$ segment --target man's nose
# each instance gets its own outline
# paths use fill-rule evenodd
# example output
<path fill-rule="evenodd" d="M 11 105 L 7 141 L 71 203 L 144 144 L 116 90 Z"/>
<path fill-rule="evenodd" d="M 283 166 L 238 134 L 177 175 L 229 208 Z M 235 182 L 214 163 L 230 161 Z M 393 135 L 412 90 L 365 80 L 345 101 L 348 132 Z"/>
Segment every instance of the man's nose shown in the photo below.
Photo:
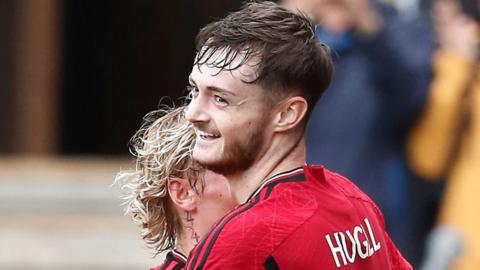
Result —
<path fill-rule="evenodd" d="M 187 108 L 185 115 L 186 120 L 192 123 L 202 122 L 206 122 L 208 119 L 208 115 L 206 111 L 208 107 L 206 102 L 205 102 L 201 96 L 196 96 L 198 97 L 193 98 L 188 105 Z"/>

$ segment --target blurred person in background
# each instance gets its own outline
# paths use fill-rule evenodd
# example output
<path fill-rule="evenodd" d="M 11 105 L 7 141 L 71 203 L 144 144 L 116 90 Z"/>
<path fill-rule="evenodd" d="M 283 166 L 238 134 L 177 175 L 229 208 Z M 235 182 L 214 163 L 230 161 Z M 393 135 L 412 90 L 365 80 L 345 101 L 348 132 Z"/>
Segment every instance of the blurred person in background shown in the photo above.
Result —
<path fill-rule="evenodd" d="M 417 190 L 407 168 L 404 153 L 404 139 L 413 121 L 419 113 L 426 99 L 427 89 L 431 79 L 429 62 L 433 48 L 432 30 L 426 15 L 420 12 L 410 17 L 398 15 L 392 8 L 375 1 L 363 0 L 284 0 L 283 4 L 292 9 L 298 9 L 310 13 L 318 23 L 316 31 L 317 37 L 329 45 L 337 55 L 335 73 L 330 87 L 314 110 L 308 129 L 307 140 L 307 153 L 315 153 L 308 156 L 308 162 L 323 164 L 349 177 L 377 202 L 384 213 L 389 231 L 394 241 L 405 256 L 415 266 L 420 260 L 424 235 L 430 228 L 416 228 L 416 216 L 425 217 L 412 211 L 412 207 L 420 208 L 423 193 L 412 197 L 412 189 Z"/>
<path fill-rule="evenodd" d="M 136 159 L 136 169 L 132 171 L 121 171 L 116 178 L 116 182 L 120 183 L 125 194 L 126 214 L 130 215 L 135 223 L 142 228 L 142 237 L 157 255 L 164 251 L 169 250 L 162 265 L 152 268 L 152 270 L 170 269 L 169 270 L 183 269 L 186 261 L 186 256 L 203 235 L 209 230 L 211 226 L 229 210 L 234 208 L 236 204 L 231 195 L 226 179 L 222 176 L 201 168 L 192 158 L 191 149 L 196 136 L 191 124 L 184 119 L 184 106 L 174 109 L 163 109 L 151 113 L 146 116 L 141 127 L 131 140 L 132 149 Z"/>
<path fill-rule="evenodd" d="M 468 270 L 480 269 L 480 121 L 480 89 L 479 66 L 479 2 L 475 0 L 468 1 L 450 0 L 438 0 L 434 2 L 433 15 L 438 46 L 434 59 L 434 77 L 425 109 L 420 119 L 408 138 L 408 149 L 410 165 L 418 175 L 430 180 L 445 180 L 446 187 L 436 229 L 431 233 L 422 270 L 441 270 L 445 269 Z"/>

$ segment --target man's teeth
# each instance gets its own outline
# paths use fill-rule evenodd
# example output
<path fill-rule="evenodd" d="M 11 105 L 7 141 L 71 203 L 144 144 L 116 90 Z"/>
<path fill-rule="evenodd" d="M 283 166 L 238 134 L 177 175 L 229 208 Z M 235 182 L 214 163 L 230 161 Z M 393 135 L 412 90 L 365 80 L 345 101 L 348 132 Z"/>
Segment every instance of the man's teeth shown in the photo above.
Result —
<path fill-rule="evenodd" d="M 218 135 L 212 134 L 203 132 L 199 132 L 199 136 L 203 138 L 216 138 L 220 136 Z"/>

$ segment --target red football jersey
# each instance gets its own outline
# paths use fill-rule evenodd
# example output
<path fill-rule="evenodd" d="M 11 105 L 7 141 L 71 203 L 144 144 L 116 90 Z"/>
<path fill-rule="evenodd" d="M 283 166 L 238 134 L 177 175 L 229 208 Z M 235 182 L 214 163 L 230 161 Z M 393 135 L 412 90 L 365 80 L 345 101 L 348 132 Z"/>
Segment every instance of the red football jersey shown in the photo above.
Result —
<path fill-rule="evenodd" d="M 162 265 L 151 268 L 149 269 L 152 270 L 181 270 L 185 269 L 185 266 L 187 258 L 181 253 L 175 250 L 172 250 L 168 252 Z"/>
<path fill-rule="evenodd" d="M 347 179 L 320 166 L 305 166 L 277 175 L 265 181 L 252 195 L 247 202 L 235 208 L 219 221 L 195 248 L 191 253 L 186 269 L 227 269 L 231 270 L 278 269 L 286 270 L 313 269 L 366 269 L 371 270 L 412 269 L 409 263 L 404 259 L 390 239 L 386 231 L 383 217 L 378 208 L 367 195 Z"/>

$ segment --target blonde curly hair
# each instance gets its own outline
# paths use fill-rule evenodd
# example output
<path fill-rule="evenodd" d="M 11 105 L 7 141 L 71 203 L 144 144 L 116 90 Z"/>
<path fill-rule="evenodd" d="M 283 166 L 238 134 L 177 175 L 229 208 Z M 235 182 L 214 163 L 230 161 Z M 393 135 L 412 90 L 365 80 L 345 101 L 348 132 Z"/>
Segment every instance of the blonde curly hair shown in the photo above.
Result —
<path fill-rule="evenodd" d="M 181 220 L 174 208 L 168 194 L 167 184 L 169 179 L 177 177 L 189 180 L 191 185 L 195 188 L 199 167 L 193 160 L 191 154 L 195 136 L 194 128 L 184 117 L 185 106 L 174 109 L 165 107 L 146 115 L 140 128 L 130 141 L 131 151 L 135 158 L 136 163 L 135 170 L 122 171 L 117 174 L 114 182 L 119 183 L 124 194 L 125 214 L 131 216 L 134 222 L 142 228 L 141 235 L 149 247 L 153 248 L 155 255 L 163 251 L 174 247 L 176 242 L 176 236 L 182 232 Z"/>

